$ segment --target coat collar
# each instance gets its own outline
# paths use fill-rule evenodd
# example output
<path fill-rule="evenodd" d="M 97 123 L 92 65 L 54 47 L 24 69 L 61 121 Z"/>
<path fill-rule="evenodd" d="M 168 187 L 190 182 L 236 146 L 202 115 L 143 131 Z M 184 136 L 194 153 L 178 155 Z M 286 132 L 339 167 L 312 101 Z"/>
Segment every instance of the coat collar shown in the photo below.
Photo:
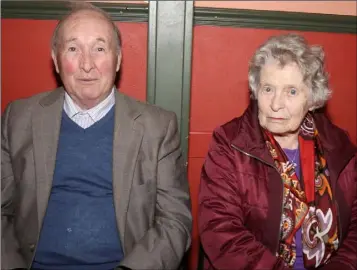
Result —
<path fill-rule="evenodd" d="M 258 158 L 264 162 L 269 164 L 274 167 L 273 160 L 266 146 L 259 122 L 258 117 L 258 108 L 256 100 L 251 100 L 248 107 L 241 117 L 235 119 L 236 125 L 236 134 L 232 137 L 231 142 L 233 147 L 237 148 L 246 153 Z"/>
<path fill-rule="evenodd" d="M 36 179 L 37 207 L 39 230 L 41 230 L 43 218 L 45 214 L 51 190 L 55 164 L 59 135 L 64 98 L 64 92 L 63 88 L 59 88 L 52 91 L 46 96 L 39 101 L 39 106 L 35 107 L 32 117 L 32 125 L 33 141 Z"/>
<path fill-rule="evenodd" d="M 121 243 L 125 250 L 125 232 L 130 192 L 134 175 L 135 167 L 144 132 L 144 128 L 140 121 L 138 121 L 144 107 L 140 104 L 132 99 L 116 91 L 115 116 L 115 126 L 113 148 L 113 185 L 114 203 Z"/>

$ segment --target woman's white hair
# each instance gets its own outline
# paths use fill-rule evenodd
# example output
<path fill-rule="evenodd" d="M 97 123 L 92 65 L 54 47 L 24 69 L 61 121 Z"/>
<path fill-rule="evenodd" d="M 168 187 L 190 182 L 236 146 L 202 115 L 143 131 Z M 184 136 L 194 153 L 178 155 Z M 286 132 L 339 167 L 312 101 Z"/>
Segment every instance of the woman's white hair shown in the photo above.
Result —
<path fill-rule="evenodd" d="M 301 36 L 297 34 L 283 34 L 285 35 L 274 36 L 268 39 L 264 44 L 259 47 L 251 59 L 249 65 L 248 77 L 250 90 L 253 98 L 257 99 L 257 92 L 260 86 L 260 73 L 263 66 L 271 59 L 277 60 L 280 66 L 283 67 L 287 64 L 293 62 L 297 64 L 301 71 L 304 79 L 304 83 L 311 89 L 311 106 L 315 109 L 323 107 L 331 95 L 331 91 L 328 86 L 328 75 L 324 69 L 324 52 L 321 46 L 309 46 L 306 40 Z"/>

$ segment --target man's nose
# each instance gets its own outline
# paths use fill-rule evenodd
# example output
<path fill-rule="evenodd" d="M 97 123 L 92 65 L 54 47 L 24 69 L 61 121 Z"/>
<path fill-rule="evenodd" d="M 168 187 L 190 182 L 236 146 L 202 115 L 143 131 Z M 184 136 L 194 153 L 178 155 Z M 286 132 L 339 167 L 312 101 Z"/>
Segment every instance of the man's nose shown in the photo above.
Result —
<path fill-rule="evenodd" d="M 89 73 L 94 67 L 94 62 L 91 54 L 89 53 L 83 53 L 81 59 L 80 64 L 80 68 L 84 70 L 85 72 Z"/>
<path fill-rule="evenodd" d="M 284 97 L 282 93 L 275 93 L 271 101 L 271 109 L 274 111 L 278 111 L 284 107 Z"/>

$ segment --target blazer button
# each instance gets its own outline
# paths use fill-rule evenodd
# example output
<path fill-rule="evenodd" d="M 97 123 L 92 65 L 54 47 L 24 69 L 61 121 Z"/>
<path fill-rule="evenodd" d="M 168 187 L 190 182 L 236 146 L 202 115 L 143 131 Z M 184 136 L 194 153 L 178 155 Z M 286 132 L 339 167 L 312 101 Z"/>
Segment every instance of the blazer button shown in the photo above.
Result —
<path fill-rule="evenodd" d="M 30 251 L 33 252 L 34 252 L 35 248 L 35 244 L 30 244 L 29 247 Z"/>

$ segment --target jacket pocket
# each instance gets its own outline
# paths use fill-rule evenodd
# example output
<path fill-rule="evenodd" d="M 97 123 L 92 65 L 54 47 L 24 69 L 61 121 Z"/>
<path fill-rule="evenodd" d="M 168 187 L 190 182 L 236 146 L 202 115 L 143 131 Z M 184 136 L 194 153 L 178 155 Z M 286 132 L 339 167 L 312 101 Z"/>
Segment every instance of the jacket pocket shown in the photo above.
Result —
<path fill-rule="evenodd" d="M 143 237 L 147 230 L 154 225 L 155 218 L 156 196 L 156 184 L 149 182 L 141 185 L 133 185 L 131 189 L 130 198 L 127 215 L 127 224 L 126 231 L 130 233 L 136 242 L 142 237 Z"/>

